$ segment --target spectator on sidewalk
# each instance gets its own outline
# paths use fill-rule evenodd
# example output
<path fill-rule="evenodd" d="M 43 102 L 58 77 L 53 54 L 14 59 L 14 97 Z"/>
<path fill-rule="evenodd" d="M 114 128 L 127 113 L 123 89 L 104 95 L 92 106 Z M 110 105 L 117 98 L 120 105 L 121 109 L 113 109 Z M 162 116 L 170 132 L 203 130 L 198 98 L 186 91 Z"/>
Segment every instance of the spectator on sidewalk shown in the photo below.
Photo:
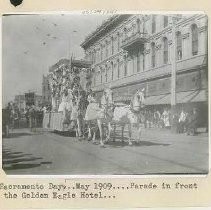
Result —
<path fill-rule="evenodd" d="M 180 114 L 179 121 L 178 132 L 180 133 L 184 133 L 185 129 L 186 126 L 185 126 L 187 118 L 187 113 L 182 109 L 181 113 Z"/>
<path fill-rule="evenodd" d="M 170 113 L 168 109 L 166 108 L 165 107 L 163 114 L 162 113 L 162 118 L 164 123 L 164 127 L 167 128 L 171 127 L 170 126 Z"/>
<path fill-rule="evenodd" d="M 195 135 L 196 133 L 198 118 L 198 112 L 196 108 L 194 108 L 192 112 L 188 115 L 187 124 L 187 133 L 185 134 L 190 135 Z"/>

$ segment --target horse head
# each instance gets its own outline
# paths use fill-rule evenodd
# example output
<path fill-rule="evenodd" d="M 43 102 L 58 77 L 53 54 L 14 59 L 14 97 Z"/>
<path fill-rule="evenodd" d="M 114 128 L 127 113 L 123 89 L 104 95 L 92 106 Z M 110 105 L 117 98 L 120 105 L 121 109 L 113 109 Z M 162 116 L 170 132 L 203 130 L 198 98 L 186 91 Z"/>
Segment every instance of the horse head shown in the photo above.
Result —
<path fill-rule="evenodd" d="M 137 91 L 134 96 L 131 102 L 132 107 L 134 111 L 140 111 L 140 109 L 144 107 L 145 98 L 145 94 L 144 93 L 145 89 L 141 89 L 143 90 L 137 90 Z"/>
<path fill-rule="evenodd" d="M 101 99 L 101 105 L 106 106 L 113 106 L 113 93 L 111 89 L 109 88 L 108 88 L 104 90 L 103 95 Z"/>

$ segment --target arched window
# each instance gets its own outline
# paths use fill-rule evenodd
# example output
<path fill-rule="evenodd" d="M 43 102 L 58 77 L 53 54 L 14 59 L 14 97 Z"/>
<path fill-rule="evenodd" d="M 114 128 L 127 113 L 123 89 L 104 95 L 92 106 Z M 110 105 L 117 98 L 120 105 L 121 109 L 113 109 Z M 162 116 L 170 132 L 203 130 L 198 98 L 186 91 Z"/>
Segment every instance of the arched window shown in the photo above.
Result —
<path fill-rule="evenodd" d="M 106 64 L 105 69 L 105 82 L 109 81 L 108 80 L 108 68 Z"/>
<path fill-rule="evenodd" d="M 120 33 L 118 31 L 117 36 L 117 50 L 119 53 L 120 47 Z"/>
<path fill-rule="evenodd" d="M 168 40 L 165 36 L 163 39 L 163 63 L 166 64 L 168 63 Z"/>
<path fill-rule="evenodd" d="M 181 60 L 182 58 L 182 36 L 180 31 L 179 30 L 176 34 L 176 39 L 177 47 L 176 45 L 177 49 L 177 60 Z"/>
<path fill-rule="evenodd" d="M 100 68 L 100 82 L 102 85 L 103 80 L 102 82 L 103 78 L 103 75 L 102 68 Z"/>
<path fill-rule="evenodd" d="M 114 53 L 114 37 L 112 35 L 111 40 L 111 55 L 115 54 Z"/>
<path fill-rule="evenodd" d="M 168 26 L 168 16 L 164 15 L 164 20 L 163 25 L 164 23 L 164 28 Z"/>
<path fill-rule="evenodd" d="M 118 58 L 117 63 L 117 76 L 119 79 L 120 75 L 120 63 Z"/>
<path fill-rule="evenodd" d="M 140 49 L 137 54 L 137 72 L 141 71 L 140 70 Z"/>
<path fill-rule="evenodd" d="M 154 15 L 152 15 L 152 33 L 155 33 L 156 31 L 156 16 Z"/>
<path fill-rule="evenodd" d="M 137 33 L 141 32 L 140 31 L 140 22 L 141 22 L 139 18 L 136 20 L 137 28 Z"/>
<path fill-rule="evenodd" d="M 192 55 L 197 55 L 198 53 L 198 28 L 196 24 L 194 24 L 191 26 L 192 40 Z"/>
<path fill-rule="evenodd" d="M 113 81 L 114 77 L 114 65 L 112 61 L 111 63 L 111 78 Z"/>
<path fill-rule="evenodd" d="M 124 59 L 124 76 L 127 76 L 127 56 L 125 54 Z"/>
<path fill-rule="evenodd" d="M 155 43 L 153 43 L 155 42 L 151 43 L 151 52 L 152 50 L 151 57 L 151 62 L 153 69 L 155 66 Z"/>
<path fill-rule="evenodd" d="M 106 52 L 106 59 L 108 56 L 108 41 L 105 42 Z"/>

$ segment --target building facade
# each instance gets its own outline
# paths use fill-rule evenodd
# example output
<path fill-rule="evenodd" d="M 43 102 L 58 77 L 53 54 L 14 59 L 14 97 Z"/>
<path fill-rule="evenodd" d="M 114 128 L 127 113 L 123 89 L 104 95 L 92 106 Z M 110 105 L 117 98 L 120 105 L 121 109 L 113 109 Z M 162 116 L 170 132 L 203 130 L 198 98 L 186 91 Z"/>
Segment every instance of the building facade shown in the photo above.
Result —
<path fill-rule="evenodd" d="M 14 102 L 17 106 L 20 111 L 24 111 L 26 107 L 25 96 L 26 95 L 16 95 L 14 99 Z"/>
<path fill-rule="evenodd" d="M 81 45 L 85 51 L 85 58 L 92 62 L 93 75 L 92 78 L 92 89 L 100 96 L 104 88 L 110 86 L 113 90 L 115 101 L 129 101 L 136 90 L 141 88 L 145 88 L 146 100 L 146 105 L 154 107 L 158 107 L 162 105 L 171 106 L 173 91 L 175 91 L 175 102 L 178 107 L 189 105 L 188 107 L 197 106 L 207 110 L 208 93 L 207 95 L 208 85 L 207 44 L 207 16 L 203 14 L 179 15 L 140 15 L 136 14 L 132 15 L 116 15 L 112 17 L 105 22 L 95 31 L 87 37 Z M 173 90 L 172 69 L 175 68 L 175 90 Z"/>
<path fill-rule="evenodd" d="M 51 104 L 51 91 L 50 87 L 49 80 L 48 76 L 44 76 L 43 74 L 42 87 L 42 99 L 43 105 L 47 105 Z"/>

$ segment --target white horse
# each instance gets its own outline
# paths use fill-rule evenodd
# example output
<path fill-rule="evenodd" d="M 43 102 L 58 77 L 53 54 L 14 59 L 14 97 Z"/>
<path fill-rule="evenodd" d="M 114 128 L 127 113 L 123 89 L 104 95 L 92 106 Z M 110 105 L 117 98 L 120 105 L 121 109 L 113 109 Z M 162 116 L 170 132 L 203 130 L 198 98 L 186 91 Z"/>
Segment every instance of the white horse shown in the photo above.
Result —
<path fill-rule="evenodd" d="M 104 92 L 104 96 L 102 97 L 101 104 L 104 100 L 105 102 L 103 106 L 105 111 L 105 116 L 108 115 L 107 119 L 108 125 L 108 134 L 106 140 L 107 142 L 110 138 L 111 130 L 111 123 L 114 124 L 114 140 L 115 138 L 116 125 L 121 125 L 122 127 L 122 139 L 123 137 L 124 129 L 125 125 L 128 125 L 129 137 L 128 141 L 130 146 L 131 144 L 132 146 L 131 137 L 132 133 L 131 130 L 133 125 L 136 125 L 138 132 L 139 135 L 138 140 L 140 141 L 141 136 L 140 117 L 140 113 L 141 109 L 144 105 L 144 99 L 145 101 L 144 94 L 144 89 L 140 90 L 142 91 L 138 90 L 137 91 L 133 97 L 129 106 L 115 107 L 114 109 L 112 118 L 110 117 L 111 115 L 112 104 L 114 104 L 111 90 L 108 90 Z M 98 119 L 98 125 L 100 132 L 100 141 L 101 145 L 104 145 L 103 138 L 102 129 L 102 125 L 103 121 L 100 117 L 100 119 Z"/>
<path fill-rule="evenodd" d="M 114 141 L 115 139 L 116 129 L 116 125 L 121 125 L 122 129 L 122 140 L 123 142 L 123 137 L 125 125 L 128 125 L 129 139 L 128 138 L 129 145 L 132 145 L 131 139 L 132 133 L 132 126 L 136 127 L 138 132 L 138 143 L 141 139 L 141 132 L 142 128 L 140 125 L 142 115 L 141 114 L 141 110 L 144 106 L 145 97 L 144 96 L 144 89 L 140 90 L 137 90 L 137 91 L 133 97 L 129 106 L 124 106 L 116 107 L 114 110 L 114 115 L 112 121 L 112 122 L 114 125 Z M 110 131 L 109 134 L 111 133 Z"/>
<path fill-rule="evenodd" d="M 107 142 L 110 138 L 111 131 L 112 129 L 111 124 L 114 124 L 114 134 L 116 129 L 116 124 L 118 124 L 122 126 L 122 138 L 123 136 L 124 128 L 126 124 L 128 124 L 129 136 L 129 145 L 132 145 L 131 138 L 131 131 L 132 125 L 137 125 L 138 129 L 139 137 L 139 141 L 141 137 L 141 128 L 139 124 L 139 120 L 140 112 L 141 109 L 144 105 L 144 89 L 140 91 L 138 90 L 131 101 L 131 102 L 130 106 L 115 107 L 113 100 L 113 95 L 111 89 L 108 88 L 104 90 L 103 95 L 101 98 L 100 105 L 95 102 L 97 101 L 90 102 L 89 106 L 87 108 L 86 116 L 91 116 L 84 120 L 92 121 L 90 120 L 96 120 L 100 133 L 100 143 L 102 147 L 104 145 L 103 136 L 103 125 L 104 123 L 108 125 L 108 133 L 105 142 Z M 95 141 L 95 132 L 94 132 L 92 140 Z M 89 138 L 91 135 L 91 130 L 89 127 Z"/>

